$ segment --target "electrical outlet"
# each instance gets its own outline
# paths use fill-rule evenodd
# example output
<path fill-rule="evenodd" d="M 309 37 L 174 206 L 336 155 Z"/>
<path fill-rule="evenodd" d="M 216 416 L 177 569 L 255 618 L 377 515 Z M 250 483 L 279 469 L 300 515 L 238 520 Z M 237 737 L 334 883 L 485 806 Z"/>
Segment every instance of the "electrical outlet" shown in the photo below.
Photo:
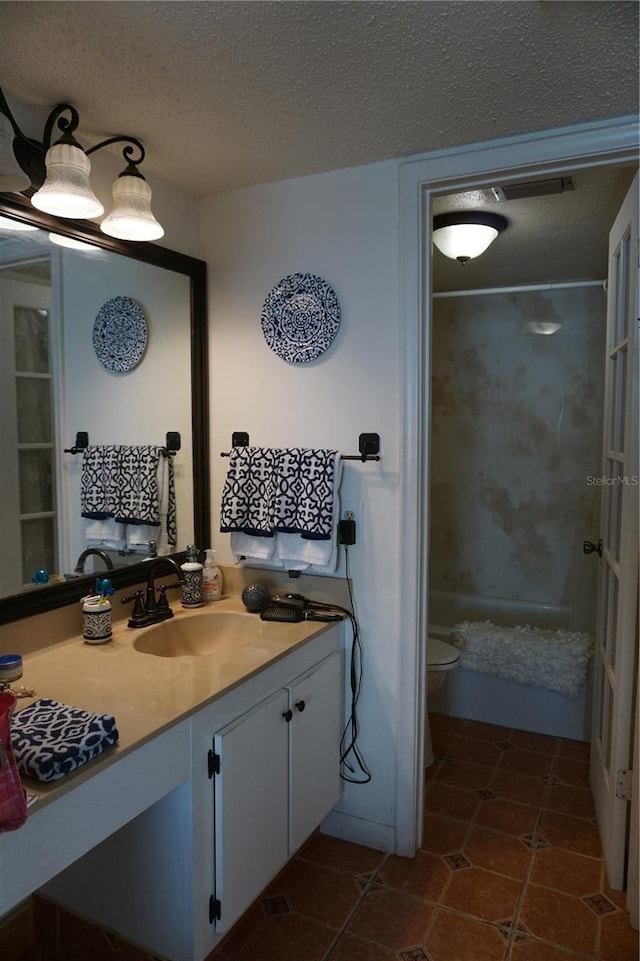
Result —
<path fill-rule="evenodd" d="M 353 522 L 355 526 L 356 535 L 358 543 L 362 544 L 362 529 L 363 507 L 362 502 L 344 500 L 341 505 L 340 515 L 340 519 L 346 521 Z"/>

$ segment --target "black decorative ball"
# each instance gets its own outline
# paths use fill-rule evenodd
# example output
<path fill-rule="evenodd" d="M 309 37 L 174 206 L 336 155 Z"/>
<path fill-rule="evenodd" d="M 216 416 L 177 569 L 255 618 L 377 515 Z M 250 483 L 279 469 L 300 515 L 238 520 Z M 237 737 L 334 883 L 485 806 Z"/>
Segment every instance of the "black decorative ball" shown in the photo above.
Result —
<path fill-rule="evenodd" d="M 247 610 L 253 613 L 258 613 L 264 610 L 268 604 L 271 598 L 270 594 L 266 587 L 260 584 L 249 584 L 242 590 L 241 598 Z"/>

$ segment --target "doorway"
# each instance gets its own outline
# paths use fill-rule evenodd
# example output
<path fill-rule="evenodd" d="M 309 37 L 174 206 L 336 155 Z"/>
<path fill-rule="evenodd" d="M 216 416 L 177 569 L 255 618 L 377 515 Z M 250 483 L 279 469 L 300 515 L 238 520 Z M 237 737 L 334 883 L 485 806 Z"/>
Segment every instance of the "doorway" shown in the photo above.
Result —
<path fill-rule="evenodd" d="M 586 646 L 595 635 L 598 557 L 582 555 L 583 541 L 599 530 L 601 453 L 608 232 L 636 169 L 631 165 L 545 176 L 481 190 L 475 185 L 433 197 L 434 215 L 471 210 L 503 214 L 508 227 L 481 257 L 461 265 L 433 248 L 430 435 L 429 623 L 437 636 L 462 620 L 477 623 L 480 645 L 485 620 L 501 626 L 571 631 L 574 644 Z M 586 683 L 585 654 L 578 663 L 558 650 L 555 672 L 547 676 L 531 658 L 511 667 L 492 664 L 488 673 L 453 671 L 431 707 L 441 713 L 573 739 L 590 740 L 591 693 Z"/>
<path fill-rule="evenodd" d="M 618 163 L 637 162 L 637 119 L 625 117 L 617 121 L 519 138 L 413 159 L 400 167 L 400 193 L 404 383 L 403 414 L 405 437 L 402 477 L 402 530 L 414 532 L 405 539 L 402 574 L 403 592 L 403 619 L 400 681 L 398 699 L 403 708 L 399 724 L 399 737 L 405 737 L 403 753 L 398 757 L 397 784 L 397 852 L 412 855 L 420 842 L 423 788 L 421 720 L 425 703 L 425 652 L 428 617 L 428 512 L 423 493 L 428 483 L 430 467 L 428 445 L 424 444 L 430 417 L 428 373 L 430 363 L 431 299 L 424 293 L 432 288 L 432 271 L 428 245 L 434 194 L 461 189 L 473 184 L 488 186 L 499 174 L 508 180 L 521 179 L 528 173 L 540 175 Z"/>

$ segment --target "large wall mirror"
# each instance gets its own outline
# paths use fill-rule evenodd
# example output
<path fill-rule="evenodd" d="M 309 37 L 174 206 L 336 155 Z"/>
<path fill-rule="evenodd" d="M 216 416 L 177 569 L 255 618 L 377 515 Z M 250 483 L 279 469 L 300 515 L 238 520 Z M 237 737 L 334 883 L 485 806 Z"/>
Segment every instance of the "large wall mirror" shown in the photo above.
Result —
<path fill-rule="evenodd" d="M 0 450 L 0 497 L 3 534 L 0 544 L 0 624 L 77 601 L 99 576 L 109 576 L 117 589 L 144 579 L 144 561 L 156 551 L 180 559 L 187 545 L 210 546 L 206 288 L 206 263 L 154 244 L 122 242 L 106 237 L 92 223 L 60 221 L 36 210 L 19 194 L 0 194 Z M 161 511 L 167 511 L 169 459 L 175 491 L 175 537 L 168 539 L 164 519 L 156 539 L 145 525 L 110 528 L 83 516 L 83 484 L 87 483 L 89 460 L 75 442 L 85 434 L 92 448 L 136 449 L 172 446 L 179 435 L 179 450 L 158 459 Z M 78 561 L 89 546 L 102 551 Z"/>

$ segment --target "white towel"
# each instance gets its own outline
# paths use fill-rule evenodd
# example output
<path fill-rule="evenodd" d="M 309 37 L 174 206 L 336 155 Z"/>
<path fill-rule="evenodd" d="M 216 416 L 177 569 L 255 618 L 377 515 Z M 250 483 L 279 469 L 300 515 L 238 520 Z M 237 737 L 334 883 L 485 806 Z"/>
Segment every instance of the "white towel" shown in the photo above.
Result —
<path fill-rule="evenodd" d="M 256 536 L 239 531 L 233 531 L 230 536 L 230 544 L 236 564 L 242 560 L 263 562 L 275 560 L 278 567 L 277 558 L 273 559 L 276 541 L 276 537 L 266 537 Z"/>
<path fill-rule="evenodd" d="M 335 536 L 328 540 L 321 541 L 305 540 L 300 535 L 284 534 L 279 533 L 276 538 L 276 555 L 282 567 L 288 570 L 297 570 L 301 571 L 313 568 L 315 572 L 322 572 L 327 573 L 335 571 L 337 564 L 337 540 Z"/>
<path fill-rule="evenodd" d="M 117 551 L 124 550 L 126 546 L 126 540 L 125 525 L 118 523 L 117 523 L 113 517 L 100 520 L 87 519 L 85 522 L 85 539 L 87 547 L 93 547 Z"/>

